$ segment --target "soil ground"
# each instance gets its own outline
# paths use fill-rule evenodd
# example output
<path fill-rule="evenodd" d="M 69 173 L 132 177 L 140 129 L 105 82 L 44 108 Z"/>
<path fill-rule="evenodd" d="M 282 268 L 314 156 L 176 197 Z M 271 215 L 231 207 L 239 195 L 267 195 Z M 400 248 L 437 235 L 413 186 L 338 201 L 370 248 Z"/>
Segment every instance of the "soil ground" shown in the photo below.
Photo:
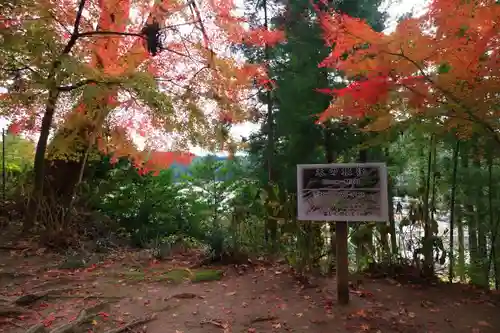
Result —
<path fill-rule="evenodd" d="M 59 255 L 21 251 L 0 252 L 0 293 L 4 304 L 0 311 L 0 332 L 25 332 L 36 323 L 42 323 L 47 332 L 114 332 L 180 333 L 301 332 L 332 333 L 336 332 L 411 333 L 496 333 L 500 332 L 500 315 L 497 295 L 487 294 L 459 285 L 440 285 L 425 287 L 399 284 L 391 279 L 370 280 L 366 278 L 358 290 L 352 290 L 350 305 L 343 307 L 336 303 L 335 279 L 331 278 L 314 280 L 315 287 L 305 288 L 297 283 L 284 266 L 257 264 L 235 267 L 204 268 L 196 271 L 183 269 L 192 265 L 192 256 L 179 255 L 163 262 L 151 262 L 147 259 L 141 260 L 140 254 L 126 251 L 109 255 L 98 264 L 85 269 L 70 270 L 58 268 L 62 259 Z M 88 308 L 86 320 L 80 321 L 82 326 L 74 331 L 61 329 L 61 325 L 85 317 L 81 310 Z M 223 271 L 219 281 L 193 282 L 193 276 L 214 275 L 214 269 Z M 32 297 L 18 298 L 31 293 Z M 96 304 L 103 305 L 92 309 Z M 140 322 L 134 319 L 145 319 Z"/>

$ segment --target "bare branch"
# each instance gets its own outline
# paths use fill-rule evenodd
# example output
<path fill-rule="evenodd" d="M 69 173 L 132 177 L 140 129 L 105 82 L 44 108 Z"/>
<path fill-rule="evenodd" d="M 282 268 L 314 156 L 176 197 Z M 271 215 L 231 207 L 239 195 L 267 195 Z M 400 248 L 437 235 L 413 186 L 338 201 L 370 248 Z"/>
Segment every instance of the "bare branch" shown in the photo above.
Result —
<path fill-rule="evenodd" d="M 79 33 L 78 32 L 77 37 L 81 37 L 102 36 L 107 36 L 111 35 L 120 36 L 130 36 L 142 38 L 145 38 L 145 36 L 141 34 L 137 33 L 132 33 L 113 31 L 102 31 L 98 30 L 100 31 L 91 31 Z"/>
<path fill-rule="evenodd" d="M 78 10 L 77 12 L 73 30 L 73 32 L 68 42 L 63 51 L 63 54 L 68 54 L 71 50 L 72 48 L 75 44 L 79 36 L 79 28 L 82 16 L 83 10 L 84 9 L 86 0 L 81 0 L 79 4 Z"/>
<path fill-rule="evenodd" d="M 87 32 L 79 33 L 76 38 L 81 37 L 104 36 L 129 36 L 143 38 L 144 40 L 145 36 L 142 34 L 136 33 L 132 33 L 113 31 L 89 31 Z M 175 50 L 171 49 L 167 47 L 161 47 L 161 50 L 165 50 L 173 53 L 183 57 L 189 57 L 188 55 Z"/>
<path fill-rule="evenodd" d="M 202 23 L 198 20 L 194 21 L 184 22 L 182 23 L 169 25 L 162 28 L 162 30 L 178 28 L 179 27 L 189 25 L 195 25 L 199 23 Z"/>
<path fill-rule="evenodd" d="M 59 20 L 53 13 L 49 11 L 49 14 L 53 20 L 55 20 L 67 33 L 71 35 L 73 33 L 65 26 L 67 25 L 63 25 L 65 24 Z"/>
<path fill-rule="evenodd" d="M 68 92 L 82 87 L 91 84 L 113 85 L 121 83 L 118 81 L 111 81 L 105 82 L 99 81 L 92 79 L 87 79 L 76 83 L 72 85 L 62 86 L 57 87 L 58 90 L 62 92 Z"/>

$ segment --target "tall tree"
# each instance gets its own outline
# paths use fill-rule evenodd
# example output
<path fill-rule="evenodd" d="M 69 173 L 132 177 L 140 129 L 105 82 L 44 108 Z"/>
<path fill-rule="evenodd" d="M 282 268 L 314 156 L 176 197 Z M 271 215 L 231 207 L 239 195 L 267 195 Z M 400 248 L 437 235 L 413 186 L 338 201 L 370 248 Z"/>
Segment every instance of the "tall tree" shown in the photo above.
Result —
<path fill-rule="evenodd" d="M 267 117 L 262 130 L 251 138 L 251 153 L 259 160 L 268 160 L 269 152 L 273 152 L 272 166 L 275 183 L 279 186 L 279 198 L 274 198 L 284 205 L 290 202 L 290 194 L 295 193 L 296 183 L 295 175 L 296 165 L 302 163 L 312 163 L 333 162 L 336 157 L 353 149 L 361 141 L 355 129 L 340 122 L 333 122 L 325 126 L 321 126 L 315 123 L 318 114 L 328 106 L 330 98 L 317 91 L 318 86 L 326 87 L 332 84 L 339 84 L 340 73 L 317 65 L 330 53 L 330 47 L 325 46 L 320 25 L 315 20 L 317 7 L 306 0 L 300 0 L 286 3 L 276 2 L 273 7 L 270 1 L 265 2 L 273 9 L 274 16 L 272 20 L 273 26 L 285 31 L 287 42 L 274 47 L 270 52 L 253 48 L 245 50 L 246 56 L 255 62 L 270 56 L 269 62 L 269 74 L 273 81 L 272 99 L 267 92 L 260 95 L 260 101 L 267 106 L 266 112 Z M 339 8 L 352 14 L 371 19 L 378 30 L 382 27 L 383 16 L 378 10 L 379 2 L 367 3 L 355 1 L 344 1 L 328 4 L 322 4 L 320 10 L 326 11 L 332 8 Z M 318 235 L 317 240 L 321 239 L 320 225 L 316 225 L 306 233 Z M 252 11 L 255 5 L 251 0 L 248 4 Z M 270 123 L 275 130 L 271 132 L 267 131 Z M 317 254 L 312 257 L 321 257 L 321 253 Z M 270 143 L 269 133 L 273 136 Z"/>
<path fill-rule="evenodd" d="M 61 170 L 67 174 L 64 182 L 50 183 L 62 197 L 69 197 L 67 191 L 60 191 L 59 184 L 71 191 L 81 168 L 88 155 L 89 147 L 98 146 L 114 152 L 116 156 L 132 155 L 139 167 L 144 157 L 130 144 L 130 126 L 140 132 L 156 129 L 168 133 L 180 143 L 198 143 L 214 148 L 219 142 L 228 141 L 227 124 L 239 122 L 246 118 L 243 101 L 251 83 L 265 78 L 265 70 L 260 66 L 239 63 L 225 53 L 225 46 L 233 43 L 272 44 L 281 40 L 282 33 L 246 29 L 241 19 L 230 13 L 234 5 L 231 1 L 209 1 L 199 5 L 195 2 L 158 1 L 151 5 L 134 3 L 128 0 L 103 0 L 96 6 L 85 0 L 73 2 L 23 2 L 20 7 L 6 6 L 5 12 L 16 18 L 3 24 L 1 34 L 6 46 L 0 55 L 10 67 L 3 69 L 1 78 L 10 91 L 3 95 L 2 102 L 10 109 L 9 116 L 36 125 L 36 118 L 43 113 L 35 161 L 35 198 L 42 194 L 46 164 L 44 160 L 51 128 L 56 120 L 59 125 L 48 151 L 48 157 L 58 163 L 49 163 L 50 175 L 56 180 Z M 212 114 L 202 111 L 208 100 L 213 101 L 215 108 Z M 13 75 L 16 83 L 8 83 Z"/>

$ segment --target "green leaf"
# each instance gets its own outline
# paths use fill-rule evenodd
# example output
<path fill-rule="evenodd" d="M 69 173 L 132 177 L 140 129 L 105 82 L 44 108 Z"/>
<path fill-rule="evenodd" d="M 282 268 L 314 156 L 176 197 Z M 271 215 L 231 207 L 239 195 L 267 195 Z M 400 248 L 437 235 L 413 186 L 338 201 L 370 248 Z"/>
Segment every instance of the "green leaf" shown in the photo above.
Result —
<path fill-rule="evenodd" d="M 440 74 L 444 74 L 448 73 L 451 69 L 451 66 L 447 63 L 442 63 L 438 68 L 438 73 Z"/>
<path fill-rule="evenodd" d="M 456 34 L 460 37 L 464 37 L 469 27 L 467 25 L 463 24 L 459 29 L 458 33 Z"/>

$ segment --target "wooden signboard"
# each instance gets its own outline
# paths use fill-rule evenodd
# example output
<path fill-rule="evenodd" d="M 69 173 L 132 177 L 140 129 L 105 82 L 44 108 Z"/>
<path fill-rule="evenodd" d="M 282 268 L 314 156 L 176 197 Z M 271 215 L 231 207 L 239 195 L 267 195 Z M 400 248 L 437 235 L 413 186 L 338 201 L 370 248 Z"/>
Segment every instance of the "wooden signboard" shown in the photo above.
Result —
<path fill-rule="evenodd" d="M 336 251 L 337 259 L 336 263 L 337 281 L 337 296 L 340 304 L 347 304 L 349 300 L 348 239 L 348 222 L 369 222 L 373 221 L 384 222 L 388 221 L 388 202 L 387 171 L 385 163 L 346 163 L 344 164 L 306 164 L 297 166 L 297 201 L 298 219 L 308 221 L 328 221 L 335 222 Z"/>
<path fill-rule="evenodd" d="M 310 164 L 297 166 L 297 184 L 298 220 L 324 221 L 349 221 L 353 222 L 376 221 L 384 222 L 388 220 L 387 170 L 385 163 L 347 163 L 343 164 Z"/>

